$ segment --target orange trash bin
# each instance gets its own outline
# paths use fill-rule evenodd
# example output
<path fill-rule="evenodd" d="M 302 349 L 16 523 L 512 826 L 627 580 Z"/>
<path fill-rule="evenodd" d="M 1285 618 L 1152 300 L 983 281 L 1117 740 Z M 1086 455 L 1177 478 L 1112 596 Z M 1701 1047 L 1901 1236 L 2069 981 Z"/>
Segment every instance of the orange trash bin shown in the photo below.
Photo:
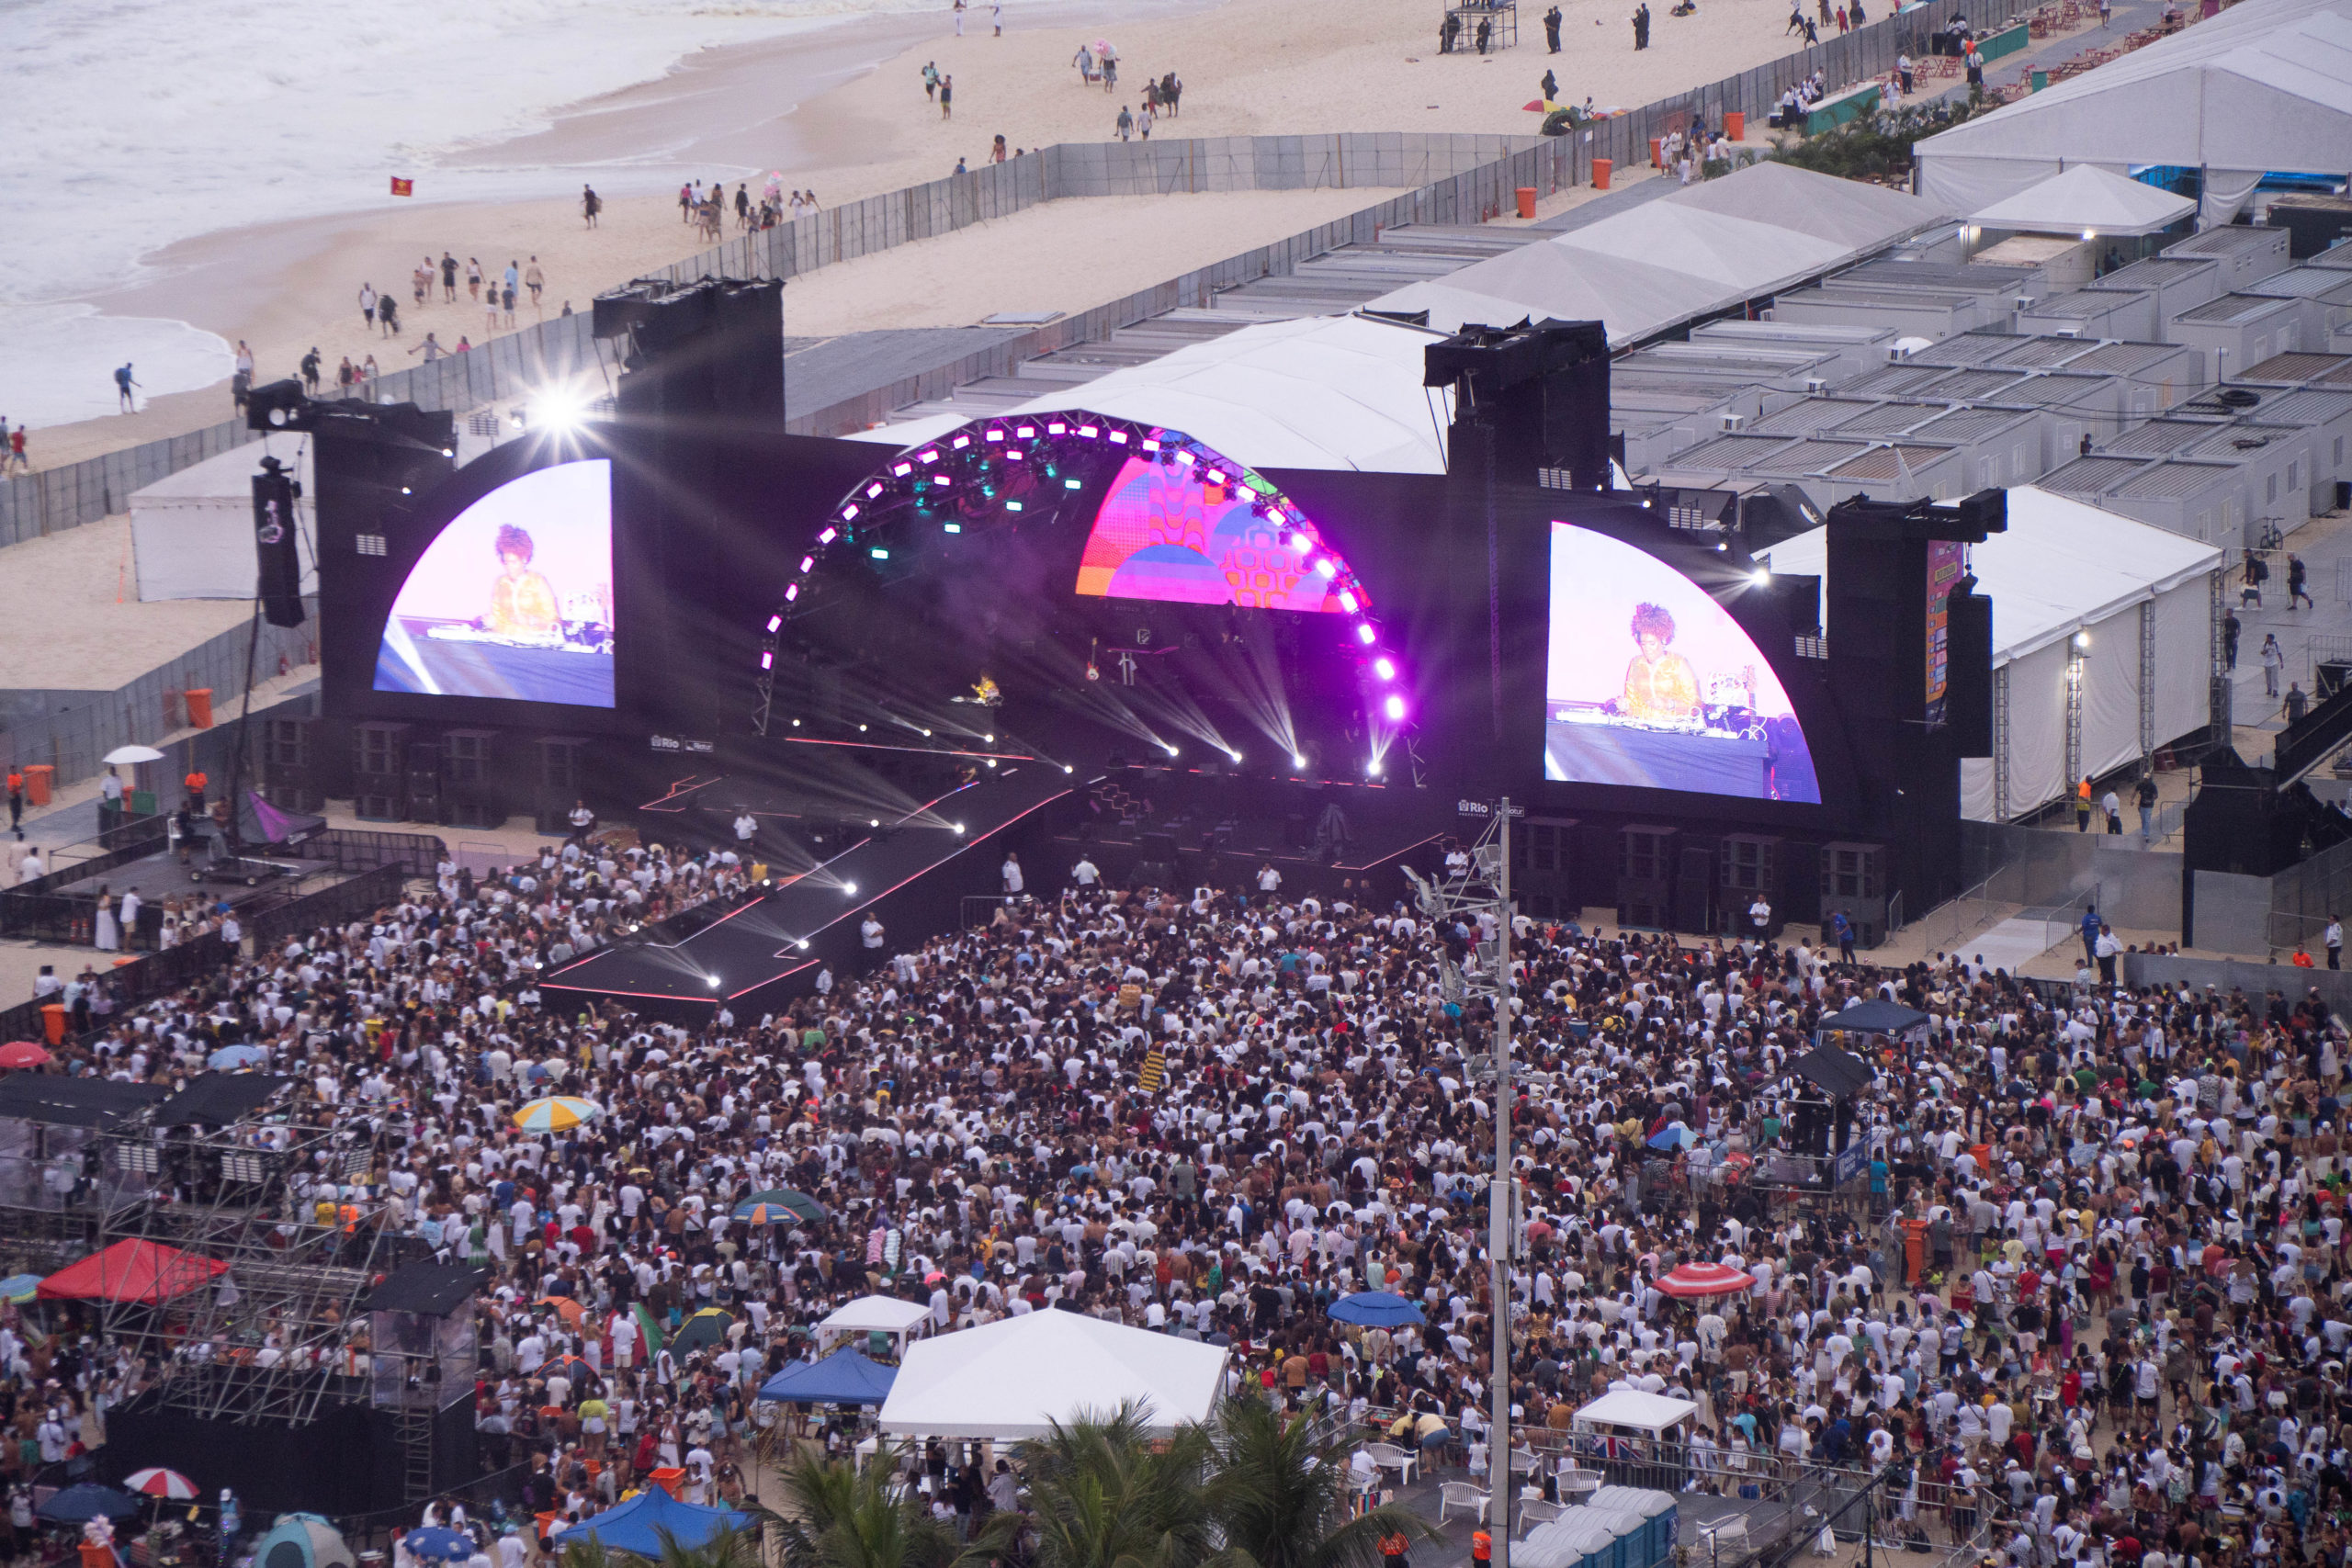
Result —
<path fill-rule="evenodd" d="M 64 1040 L 68 1010 L 62 1004 L 50 1003 L 41 1008 L 44 1032 L 47 1043 L 52 1046 L 61 1045 Z"/>
<path fill-rule="evenodd" d="M 1725 137 L 1734 141 L 1744 141 L 1745 116 L 1744 111 L 1727 111 L 1725 117 Z"/>
<path fill-rule="evenodd" d="M 1971 1146 L 1970 1155 L 1983 1174 L 1989 1175 L 1992 1169 L 1992 1145 L 1988 1144 L 1979 1144 Z"/>
<path fill-rule="evenodd" d="M 1612 160 L 1602 158 L 1595 158 L 1591 165 L 1593 189 L 1606 191 L 1611 187 Z"/>
<path fill-rule="evenodd" d="M 117 1560 L 112 1546 L 93 1543 L 85 1540 L 80 1543 L 78 1550 L 82 1568 L 117 1568 Z"/>
<path fill-rule="evenodd" d="M 683 1467 L 665 1467 L 652 1470 L 648 1474 L 648 1479 L 661 1487 L 673 1497 L 677 1495 L 685 1472 Z"/>
<path fill-rule="evenodd" d="M 213 727 L 212 703 L 212 688 L 194 688 L 185 693 L 188 721 L 191 728 L 209 728 Z"/>
<path fill-rule="evenodd" d="M 54 766 L 48 764 L 29 764 L 22 768 L 27 803 L 37 807 L 51 804 Z"/>
<path fill-rule="evenodd" d="M 1921 1219 L 1906 1219 L 1904 1223 L 1906 1282 L 1916 1289 L 1926 1271 L 1927 1234 L 1929 1227 L 1928 1221 Z"/>
<path fill-rule="evenodd" d="M 1537 193 L 1535 187 L 1516 187 L 1517 211 L 1521 220 L 1532 220 L 1536 214 Z"/>
<path fill-rule="evenodd" d="M 1654 168 L 1663 168 L 1662 143 L 1663 138 L 1649 138 L 1650 157 Z"/>

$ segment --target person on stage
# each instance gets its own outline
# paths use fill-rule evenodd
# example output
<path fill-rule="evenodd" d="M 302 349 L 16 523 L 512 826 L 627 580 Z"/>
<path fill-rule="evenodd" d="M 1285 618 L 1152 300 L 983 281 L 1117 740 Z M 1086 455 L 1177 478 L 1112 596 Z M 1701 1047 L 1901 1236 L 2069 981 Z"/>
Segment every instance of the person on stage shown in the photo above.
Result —
<path fill-rule="evenodd" d="M 509 524 L 499 528 L 494 547 L 503 570 L 493 582 L 486 629 L 504 636 L 543 637 L 554 635 L 559 630 L 560 617 L 556 596 L 547 579 L 530 568 L 536 547 L 527 532 Z"/>
<path fill-rule="evenodd" d="M 1639 650 L 1627 666 L 1623 690 L 1615 705 L 1618 716 L 1645 721 L 1688 724 L 1696 716 L 1699 706 L 1699 682 L 1694 669 L 1687 659 L 1668 649 L 1677 628 L 1670 614 L 1662 606 L 1645 603 L 1635 606 L 1630 628 Z"/>

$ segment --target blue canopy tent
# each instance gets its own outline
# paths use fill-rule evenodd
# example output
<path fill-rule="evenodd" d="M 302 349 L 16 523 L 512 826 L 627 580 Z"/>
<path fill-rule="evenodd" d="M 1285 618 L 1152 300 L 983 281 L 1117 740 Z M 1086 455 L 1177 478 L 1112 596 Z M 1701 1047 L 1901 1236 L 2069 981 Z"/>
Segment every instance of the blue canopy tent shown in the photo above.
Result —
<path fill-rule="evenodd" d="M 800 1363 L 786 1367 L 759 1388 L 759 1400 L 811 1404 L 878 1404 L 886 1400 L 898 1371 L 875 1362 L 854 1348 L 845 1348 L 812 1363 Z"/>
<path fill-rule="evenodd" d="M 568 1544 L 595 1542 L 609 1550 L 656 1559 L 662 1556 L 664 1534 L 683 1548 L 700 1548 L 725 1529 L 749 1529 L 752 1517 L 733 1510 L 700 1506 L 678 1501 L 659 1487 L 651 1487 L 580 1524 L 555 1533 L 551 1540 L 560 1548 Z"/>
<path fill-rule="evenodd" d="M 1366 1326 L 1391 1327 L 1424 1322 L 1423 1307 L 1419 1303 L 1388 1292 L 1361 1292 L 1339 1298 L 1327 1309 L 1327 1315 L 1335 1320 Z"/>

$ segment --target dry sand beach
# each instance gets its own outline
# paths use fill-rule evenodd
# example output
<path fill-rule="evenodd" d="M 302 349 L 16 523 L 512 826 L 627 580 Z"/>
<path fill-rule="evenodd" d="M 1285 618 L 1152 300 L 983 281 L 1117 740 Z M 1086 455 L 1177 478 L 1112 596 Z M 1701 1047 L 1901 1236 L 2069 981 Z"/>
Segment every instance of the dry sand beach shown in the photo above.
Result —
<path fill-rule="evenodd" d="M 1656 13 L 1651 49 L 1634 52 L 1626 0 L 1564 0 L 1563 54 L 1545 55 L 1538 5 L 1524 10 L 1520 47 L 1486 57 L 1438 55 L 1430 0 L 1232 0 L 1213 9 L 1104 22 L 1073 12 L 1007 7 L 1004 37 L 992 37 L 985 4 L 967 12 L 964 37 L 905 17 L 698 54 L 659 80 L 575 107 L 540 134 L 445 155 L 450 168 L 527 166 L 546 170 L 547 199 L 484 204 L 381 201 L 374 210 L 216 233 L 147 257 L 154 280 L 94 299 L 107 311 L 181 319 L 254 347 L 260 379 L 291 374 L 302 351 L 317 344 L 328 367 L 371 353 L 385 370 L 412 365 L 428 330 L 448 347 L 495 331 L 460 287 L 457 304 L 410 305 L 410 274 L 422 256 L 479 257 L 490 274 L 536 254 L 548 277 L 547 313 L 702 248 L 668 194 L 610 195 L 598 230 L 583 229 L 577 191 L 632 146 L 689 147 L 703 177 L 781 175 L 786 187 L 813 189 L 827 205 L 942 176 L 961 158 L 977 165 L 999 133 L 1013 147 L 1109 138 L 1120 107 L 1139 107 L 1143 76 L 1175 70 L 1184 82 L 1181 117 L 1160 122 L 1161 137 L 1393 130 L 1532 133 L 1538 117 L 1524 110 L 1546 68 L 1557 73 L 1563 98 L 1638 106 L 1781 55 L 1786 12 L 1771 0 L 1711 0 L 1691 18 Z M 814 276 L 787 292 L 789 331 L 806 334 L 881 326 L 969 322 L 996 309 L 1077 310 L 1374 202 L 1384 193 L 1370 189 L 1065 202 Z M 145 412 L 36 430 L 33 451 L 43 468 L 229 415 L 225 387 L 156 400 Z M 1080 43 L 1110 37 L 1124 62 L 1117 93 L 1085 87 L 1069 62 Z M 403 333 L 395 340 L 365 331 L 356 301 L 363 281 L 401 299 Z M 919 73 L 928 61 L 955 80 L 954 118 L 926 100 Z"/>

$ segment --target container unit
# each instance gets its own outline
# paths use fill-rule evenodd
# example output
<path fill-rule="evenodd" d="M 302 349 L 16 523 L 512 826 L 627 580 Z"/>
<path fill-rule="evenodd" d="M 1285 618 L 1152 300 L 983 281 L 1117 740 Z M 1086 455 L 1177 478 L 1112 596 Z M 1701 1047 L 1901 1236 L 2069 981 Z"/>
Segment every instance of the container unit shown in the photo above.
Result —
<path fill-rule="evenodd" d="M 2052 417 L 2047 411 L 1981 406 L 1951 409 L 1907 431 L 1909 440 L 1950 447 L 1958 452 L 1963 468 L 1962 492 L 2031 483 L 2052 465 L 2049 438 Z"/>
<path fill-rule="evenodd" d="M 2060 372 L 2031 372 L 1989 368 L 1958 370 L 1921 389 L 1921 395 L 1962 402 L 2047 411 L 2046 450 L 2054 461 L 2077 449 L 2085 434 L 2096 442 L 2112 434 L 2141 415 L 2132 409 L 2132 389 L 2116 377 Z"/>
<path fill-rule="evenodd" d="M 1874 404 L 1823 428 L 1823 433 L 1839 438 L 1891 440 L 1950 411 L 1951 405 L 1940 401 L 1891 400 Z"/>
<path fill-rule="evenodd" d="M 1951 367 L 1905 359 L 1873 369 L 1853 378 L 1835 384 L 1832 389 L 1839 396 L 1857 399 L 1904 398 L 1949 374 Z"/>
<path fill-rule="evenodd" d="M 1915 351 L 1905 363 L 1959 368 L 1988 365 L 2015 350 L 2020 343 L 2017 333 L 2005 330 L 1973 330 Z"/>
<path fill-rule="evenodd" d="M 2083 354 L 2065 361 L 2064 367 L 2069 373 L 2111 375 L 2120 378 L 2129 389 L 2126 400 L 2132 412 L 2152 415 L 2171 408 L 2207 386 L 2203 356 L 2191 348 L 2156 341 L 2102 343 L 2086 347 Z"/>
<path fill-rule="evenodd" d="M 1879 413 L 1890 404 L 1833 397 L 1808 397 L 1786 405 L 1762 418 L 1750 428 L 1753 434 L 1797 437 L 1817 434 Z M 1919 410 L 1892 428 L 1895 432 L 1924 420 L 1943 405 L 1905 405 L 1902 408 Z M 1857 430 L 1847 433 L 1868 440 L 1870 433 Z"/>
<path fill-rule="evenodd" d="M 1611 382 L 1611 429 L 1624 439 L 1623 465 L 1629 475 L 1649 473 L 1681 451 L 1723 431 L 1727 417 L 1751 423 L 1761 412 L 1763 393 L 1755 387 L 1737 388 L 1726 394 L 1723 389 L 1704 384 L 1625 386 Z"/>
<path fill-rule="evenodd" d="M 1833 283 L 1781 294 L 1769 312 L 1774 321 L 1871 326 L 1893 329 L 1898 336 L 1913 336 L 1936 341 L 1987 324 L 2008 325 L 2014 306 L 1973 293 L 1937 293 L 1894 289 L 1869 290 Z"/>
<path fill-rule="evenodd" d="M 2182 458 L 2234 465 L 2240 469 L 2253 523 L 2275 522 L 2281 533 L 2296 528 L 2311 518 L 2313 472 L 2312 433 L 2304 427 L 2245 420 L 2217 428 L 2203 440 L 2181 451 Z"/>
<path fill-rule="evenodd" d="M 2248 367 L 2243 374 L 2233 378 L 2233 383 L 2272 383 L 2279 385 L 2327 384 L 2352 384 L 2352 355 L 2324 352 L 2290 351 Z"/>
<path fill-rule="evenodd" d="M 1821 477 L 1827 504 L 1859 497 L 1881 501 L 1953 500 L 1971 492 L 1965 457 L 1959 449 L 1907 441 L 1874 446 L 1827 469 Z"/>
<path fill-rule="evenodd" d="M 2096 445 L 2096 456 L 2142 460 L 2174 457 L 2206 440 L 2223 424 L 2217 421 L 2174 417 L 2149 421 L 2127 428 Z"/>
<path fill-rule="evenodd" d="M 1702 375 L 1796 392 L 1806 391 L 1816 382 L 1827 384 L 1842 375 L 1845 357 L 1834 350 L 1811 345 L 1781 347 L 1751 344 L 1670 342 L 1655 344 L 1615 361 L 1611 366 L 1612 386 L 1617 376 L 1630 372 L 1652 372 L 1672 375 Z"/>
<path fill-rule="evenodd" d="M 1897 255 L 1865 261 L 1828 278 L 1829 285 L 1869 290 L 1898 289 L 1939 293 L 1966 293 L 1996 299 L 2012 312 L 2023 302 L 2029 306 L 2054 290 L 2041 266 L 1986 264 L 1982 261 L 1941 262 Z"/>
<path fill-rule="evenodd" d="M 2318 329 L 2322 308 L 2313 300 L 2232 292 L 2174 317 L 2164 331 L 2166 341 L 2200 350 L 2207 357 L 2209 375 L 2214 379 L 2228 379 L 2238 371 L 2284 352 L 2324 345 L 2326 337 Z"/>
<path fill-rule="evenodd" d="M 2222 264 L 2213 258 L 2167 253 L 2133 263 L 2092 281 L 2089 289 L 2153 293 L 2157 321 L 2166 321 L 2182 311 L 2211 300 L 2227 290 Z"/>
<path fill-rule="evenodd" d="M 2317 309 L 2321 344 L 2332 333 L 2352 322 L 2352 276 L 2340 270 L 2295 267 L 2252 285 L 2243 292 L 2284 298 L 2298 298 L 2311 300 Z"/>
<path fill-rule="evenodd" d="M 2057 467 L 2038 481 L 2039 488 L 2082 501 L 2099 502 L 2109 491 L 2143 470 L 2150 461 L 2144 457 L 2094 455 L 2080 457 Z"/>
<path fill-rule="evenodd" d="M 2236 290 L 2286 269 L 2290 264 L 2290 237 L 2286 230 L 2233 224 L 2210 229 L 2178 241 L 2165 251 L 2165 256 L 2211 259 L 2220 265 L 2222 292 Z"/>
<path fill-rule="evenodd" d="M 2045 298 L 2030 310 L 2019 310 L 2015 321 L 2019 333 L 2046 333 L 2103 339 L 2143 339 L 2157 336 L 2156 297 L 2152 291 L 2083 288 Z"/>
<path fill-rule="evenodd" d="M 2229 550 L 2247 545 L 2251 520 L 2244 469 L 2237 464 L 2170 459 L 2151 463 L 2108 491 L 2098 501 L 2104 508 Z"/>
<path fill-rule="evenodd" d="M 1838 370 L 1829 378 L 1860 372 L 1883 363 L 1897 334 L 1890 329 L 1867 325 L 1837 325 L 1776 321 L 1731 320 L 1706 323 L 1690 330 L 1690 344 L 1726 347 L 1736 353 L 1749 345 L 1805 348 L 1836 356 Z"/>
<path fill-rule="evenodd" d="M 2040 233 L 2013 232 L 1974 251 L 1969 259 L 1975 265 L 2037 268 L 2052 291 L 2076 288 L 2087 283 L 2095 274 L 2098 256 L 2097 242 Z"/>
<path fill-rule="evenodd" d="M 2305 473 L 2310 513 L 2317 515 L 2335 509 L 2340 484 L 2352 479 L 2352 391 L 2313 386 L 2298 389 L 2267 398 L 2255 411 L 2255 416 L 2268 423 L 2296 426 L 2309 434 L 2308 460 Z"/>

